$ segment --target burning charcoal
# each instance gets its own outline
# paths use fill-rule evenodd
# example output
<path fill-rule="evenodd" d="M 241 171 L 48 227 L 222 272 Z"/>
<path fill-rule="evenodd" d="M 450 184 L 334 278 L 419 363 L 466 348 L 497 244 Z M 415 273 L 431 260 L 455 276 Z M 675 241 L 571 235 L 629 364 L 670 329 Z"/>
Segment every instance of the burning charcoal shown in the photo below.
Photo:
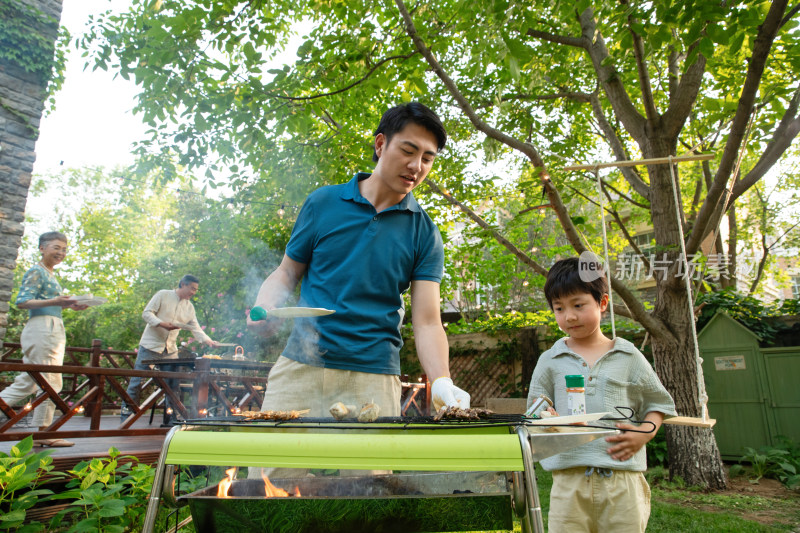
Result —
<path fill-rule="evenodd" d="M 329 410 L 333 417 L 337 420 L 341 420 L 349 417 L 352 418 L 356 416 L 357 412 L 356 406 L 352 405 L 346 405 L 341 402 L 337 402 L 331 406 Z"/>
<path fill-rule="evenodd" d="M 377 404 L 371 403 L 366 403 L 362 408 L 357 417 L 359 422 L 374 422 L 378 417 L 380 412 L 380 408 Z"/>

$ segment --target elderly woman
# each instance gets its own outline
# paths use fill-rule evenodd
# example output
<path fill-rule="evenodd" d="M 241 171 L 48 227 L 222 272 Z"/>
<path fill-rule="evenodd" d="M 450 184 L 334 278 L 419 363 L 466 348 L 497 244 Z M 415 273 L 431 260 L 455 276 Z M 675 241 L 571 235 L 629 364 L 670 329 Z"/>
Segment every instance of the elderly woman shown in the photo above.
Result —
<path fill-rule="evenodd" d="M 87 305 L 81 305 L 69 296 L 62 294 L 62 289 L 54 273 L 54 267 L 63 261 L 68 250 L 67 237 L 62 233 L 53 231 L 42 234 L 39 239 L 39 247 L 42 259 L 25 273 L 16 301 L 17 308 L 29 310 L 29 319 L 22 332 L 20 340 L 22 347 L 24 363 L 61 366 L 63 362 L 66 344 L 65 331 L 61 316 L 63 307 L 78 310 L 86 309 Z M 9 387 L 0 392 L 0 398 L 10 405 L 18 405 L 27 399 L 30 395 L 38 392 L 40 388 L 27 372 L 22 372 Z M 40 430 L 44 430 L 52 423 L 55 407 L 52 401 L 46 400 L 34 409 L 33 422 Z M 75 443 L 62 439 L 34 440 L 34 445 L 54 447 L 72 447 Z M 43 373 L 42 375 L 57 393 L 62 390 L 62 373 Z"/>

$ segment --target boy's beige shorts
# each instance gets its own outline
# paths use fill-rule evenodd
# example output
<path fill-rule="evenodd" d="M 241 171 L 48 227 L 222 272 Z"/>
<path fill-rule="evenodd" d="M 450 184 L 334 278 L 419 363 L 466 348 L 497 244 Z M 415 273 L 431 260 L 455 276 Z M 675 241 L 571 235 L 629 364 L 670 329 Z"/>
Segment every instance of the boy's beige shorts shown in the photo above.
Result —
<path fill-rule="evenodd" d="M 596 473 L 586 476 L 586 466 L 561 470 L 553 471 L 553 480 L 548 518 L 548 531 L 552 533 L 567 532 L 571 533 L 584 532 L 602 533 L 613 532 L 645 532 L 650 513 L 650 489 L 642 472 L 615 470 L 610 478 Z"/>

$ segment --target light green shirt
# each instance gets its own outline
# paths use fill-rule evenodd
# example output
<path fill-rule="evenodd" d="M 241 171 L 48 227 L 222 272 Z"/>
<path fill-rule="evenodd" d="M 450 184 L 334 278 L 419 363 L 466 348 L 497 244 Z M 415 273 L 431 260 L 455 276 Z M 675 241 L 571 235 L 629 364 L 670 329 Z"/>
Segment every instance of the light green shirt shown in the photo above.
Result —
<path fill-rule="evenodd" d="M 660 412 L 672 417 L 676 415 L 674 402 L 649 363 L 634 345 L 625 339 L 617 338 L 613 348 L 605 354 L 590 369 L 585 360 L 567 347 L 566 338 L 562 338 L 540 356 L 533 374 L 529 390 L 528 407 L 540 394 L 545 394 L 554 401 L 556 411 L 564 415 L 567 411 L 567 398 L 565 376 L 582 374 L 584 378 L 587 413 L 608 411 L 618 416 L 615 406 L 631 407 L 634 411 L 633 420 L 642 420 L 648 412 Z M 631 459 L 620 461 L 612 459 L 606 450 L 613 445 L 602 438 L 541 461 L 542 468 L 549 471 L 581 466 L 589 466 L 621 470 L 642 471 L 647 470 L 645 446 L 641 448 Z"/>
<path fill-rule="evenodd" d="M 55 275 L 39 264 L 35 264 L 24 275 L 16 300 L 16 305 L 32 300 L 46 300 L 54 298 L 62 294 L 62 289 Z M 36 316 L 53 316 L 58 318 L 62 317 L 62 306 L 48 306 L 28 310 L 30 319 Z"/>

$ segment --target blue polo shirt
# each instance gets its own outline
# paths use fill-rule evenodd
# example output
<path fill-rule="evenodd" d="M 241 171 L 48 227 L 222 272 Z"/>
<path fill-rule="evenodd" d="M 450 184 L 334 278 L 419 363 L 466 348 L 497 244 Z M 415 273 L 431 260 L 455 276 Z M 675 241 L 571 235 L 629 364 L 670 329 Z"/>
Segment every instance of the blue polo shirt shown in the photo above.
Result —
<path fill-rule="evenodd" d="M 299 305 L 332 309 L 337 312 L 326 317 L 297 318 L 283 355 L 296 361 L 313 366 L 382 374 L 399 374 L 399 351 L 402 345 L 400 329 L 405 314 L 402 295 L 409 287 L 412 280 L 427 280 L 441 283 L 444 258 L 442 238 L 436 226 L 410 193 L 399 203 L 379 213 L 359 192 L 358 181 L 368 178 L 370 174 L 358 173 L 346 184 L 323 187 L 309 195 L 298 215 L 286 252 L 288 258 L 307 265 L 307 271 L 302 281 Z"/>

